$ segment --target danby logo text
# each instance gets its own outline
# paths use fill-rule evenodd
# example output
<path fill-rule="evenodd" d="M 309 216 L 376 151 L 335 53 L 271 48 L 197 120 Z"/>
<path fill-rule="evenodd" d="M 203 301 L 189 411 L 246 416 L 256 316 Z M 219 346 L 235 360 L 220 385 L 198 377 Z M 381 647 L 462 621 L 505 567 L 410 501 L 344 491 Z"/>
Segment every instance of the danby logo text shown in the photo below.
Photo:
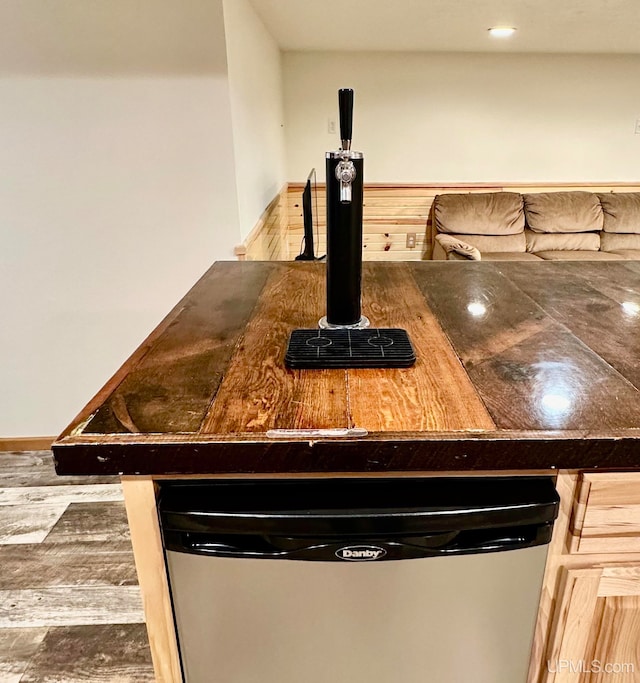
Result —
<path fill-rule="evenodd" d="M 352 561 L 367 561 L 378 560 L 387 554 L 385 549 L 375 546 L 349 546 L 338 549 L 335 554 L 340 559 Z"/>

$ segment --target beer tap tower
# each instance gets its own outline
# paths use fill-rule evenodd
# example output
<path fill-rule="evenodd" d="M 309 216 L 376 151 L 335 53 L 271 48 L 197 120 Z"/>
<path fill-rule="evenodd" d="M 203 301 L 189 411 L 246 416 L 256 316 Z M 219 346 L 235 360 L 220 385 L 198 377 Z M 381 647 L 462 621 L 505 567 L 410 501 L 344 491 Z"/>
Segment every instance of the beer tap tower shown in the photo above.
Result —
<path fill-rule="evenodd" d="M 363 154 L 351 150 L 353 103 L 353 89 L 340 89 L 339 96 L 341 147 L 336 151 L 326 153 L 327 250 L 326 285 L 326 314 L 318 323 L 319 328 L 292 330 L 285 356 L 285 366 L 291 369 L 344 368 L 408 368 L 416 362 L 415 352 L 406 331 L 401 329 L 371 328 L 368 318 L 361 314 L 362 239 L 363 231 Z"/>
<path fill-rule="evenodd" d="M 326 293 L 327 313 L 319 322 L 320 328 L 359 329 L 369 327 L 369 320 L 361 314 L 362 235 L 363 209 L 363 153 L 352 150 L 353 89 L 340 89 L 339 94 L 339 104 L 341 145 L 340 149 L 326 153 L 327 249 Z"/>

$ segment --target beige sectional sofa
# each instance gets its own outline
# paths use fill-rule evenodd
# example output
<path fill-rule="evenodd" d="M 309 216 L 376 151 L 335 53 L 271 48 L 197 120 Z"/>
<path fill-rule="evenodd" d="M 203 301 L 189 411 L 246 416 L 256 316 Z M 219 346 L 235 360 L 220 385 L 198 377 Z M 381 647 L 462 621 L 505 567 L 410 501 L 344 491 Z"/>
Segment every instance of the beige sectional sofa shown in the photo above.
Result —
<path fill-rule="evenodd" d="M 432 259 L 465 260 L 611 260 L 640 259 L 640 193 L 597 193 L 574 191 L 522 194 L 511 192 L 443 194 L 434 197 L 433 220 L 435 230 Z"/>

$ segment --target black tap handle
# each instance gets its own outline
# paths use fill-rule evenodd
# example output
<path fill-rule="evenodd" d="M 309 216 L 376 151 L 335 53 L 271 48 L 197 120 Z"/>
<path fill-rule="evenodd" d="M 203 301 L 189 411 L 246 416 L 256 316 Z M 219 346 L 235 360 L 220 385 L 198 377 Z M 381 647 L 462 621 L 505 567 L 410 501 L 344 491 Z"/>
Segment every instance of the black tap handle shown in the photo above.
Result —
<path fill-rule="evenodd" d="M 353 105 L 353 100 L 354 92 L 352 88 L 339 89 L 339 103 L 340 125 L 340 134 L 341 140 L 352 140 Z"/>

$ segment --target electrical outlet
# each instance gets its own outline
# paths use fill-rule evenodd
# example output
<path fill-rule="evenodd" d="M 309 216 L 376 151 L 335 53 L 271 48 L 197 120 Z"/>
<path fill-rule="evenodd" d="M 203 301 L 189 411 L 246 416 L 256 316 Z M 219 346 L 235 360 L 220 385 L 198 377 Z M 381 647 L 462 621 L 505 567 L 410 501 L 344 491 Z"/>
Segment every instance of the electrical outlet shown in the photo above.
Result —
<path fill-rule="evenodd" d="M 328 121 L 327 129 L 329 134 L 335 134 L 336 132 L 337 123 L 335 118 L 329 118 Z"/>
<path fill-rule="evenodd" d="M 635 124 L 635 134 L 640 134 L 640 118 L 637 118 Z"/>
<path fill-rule="evenodd" d="M 417 236 L 416 233 L 407 233 L 406 238 L 406 248 L 411 249 L 415 248 L 416 246 L 416 240 Z"/>

